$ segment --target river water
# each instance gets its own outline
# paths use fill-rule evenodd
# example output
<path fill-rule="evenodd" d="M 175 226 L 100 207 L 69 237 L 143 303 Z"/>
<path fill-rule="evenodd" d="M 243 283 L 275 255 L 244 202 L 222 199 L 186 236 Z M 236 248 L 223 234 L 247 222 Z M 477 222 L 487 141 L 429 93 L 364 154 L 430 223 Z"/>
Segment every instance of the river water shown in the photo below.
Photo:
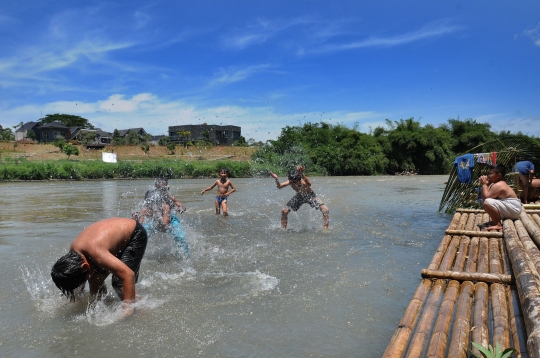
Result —
<path fill-rule="evenodd" d="M 153 184 L 153 180 L 15 183 L 0 183 L 0 357 L 363 357 L 381 357 L 420 280 L 420 271 L 427 266 L 451 220 L 449 215 L 436 213 L 444 188 L 445 176 L 311 177 L 316 194 L 330 207 L 330 232 L 323 232 L 322 214 L 306 205 L 289 215 L 289 229 L 280 230 L 280 209 L 295 194 L 291 188 L 276 189 L 273 179 L 231 179 L 238 190 L 229 199 L 229 217 L 215 216 L 213 191 L 201 196 L 200 191 L 212 184 L 213 179 L 170 180 L 171 192 L 189 208 L 181 217 L 192 255 L 186 258 L 176 256 L 172 238 L 163 233 L 150 237 L 137 288 L 141 297 L 133 316 L 121 319 L 119 301 L 107 280 L 109 296 L 91 305 L 85 292 L 76 303 L 69 303 L 52 282 L 49 275 L 52 264 L 66 252 L 72 240 L 83 228 L 96 221 L 113 216 L 129 217 Z"/>

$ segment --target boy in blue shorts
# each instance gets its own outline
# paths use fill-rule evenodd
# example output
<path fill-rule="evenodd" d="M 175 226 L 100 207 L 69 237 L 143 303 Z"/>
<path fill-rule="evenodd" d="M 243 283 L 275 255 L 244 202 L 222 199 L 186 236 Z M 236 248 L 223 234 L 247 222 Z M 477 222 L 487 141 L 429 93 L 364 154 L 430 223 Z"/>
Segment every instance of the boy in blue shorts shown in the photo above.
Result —
<path fill-rule="evenodd" d="M 219 172 L 220 179 L 216 180 L 213 185 L 201 191 L 201 195 L 217 186 L 217 194 L 215 198 L 216 215 L 220 215 L 220 210 L 222 207 L 224 216 L 228 216 L 227 207 L 227 203 L 229 195 L 236 191 L 235 187 L 232 183 L 228 178 L 230 174 L 227 168 L 221 168 Z M 229 192 L 229 188 L 231 189 Z"/>

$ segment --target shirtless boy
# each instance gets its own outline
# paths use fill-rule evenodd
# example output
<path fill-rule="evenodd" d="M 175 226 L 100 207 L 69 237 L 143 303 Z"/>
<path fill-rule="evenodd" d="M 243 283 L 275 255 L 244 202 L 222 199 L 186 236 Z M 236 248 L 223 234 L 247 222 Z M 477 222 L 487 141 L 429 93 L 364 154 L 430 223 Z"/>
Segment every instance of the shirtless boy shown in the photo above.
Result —
<path fill-rule="evenodd" d="M 229 179 L 228 181 L 229 171 L 225 168 L 221 168 L 219 172 L 220 179 L 216 180 L 213 185 L 203 190 L 201 193 L 202 196 L 206 191 L 212 190 L 216 186 L 218 187 L 217 192 L 215 199 L 216 215 L 220 215 L 220 210 L 222 207 L 224 216 L 228 216 L 227 207 L 227 201 L 229 195 L 236 191 L 235 187 Z M 229 191 L 229 187 L 232 189 Z"/>
<path fill-rule="evenodd" d="M 280 189 L 290 185 L 292 189 L 296 191 L 296 195 L 290 200 L 282 210 L 281 223 L 282 230 L 287 228 L 288 216 L 291 210 L 296 211 L 299 209 L 302 204 L 308 204 L 313 208 L 321 210 L 323 216 L 324 228 L 327 231 L 329 224 L 329 209 L 324 203 L 318 200 L 311 186 L 311 181 L 304 175 L 305 167 L 298 165 L 296 169 L 289 172 L 288 180 L 280 184 L 277 174 L 270 172 L 270 176 L 274 178 L 278 189 Z"/>
<path fill-rule="evenodd" d="M 502 229 L 502 219 L 515 219 L 519 218 L 522 208 L 521 202 L 514 191 L 504 180 L 506 172 L 505 166 L 501 164 L 497 164 L 491 167 L 488 175 L 479 178 L 482 189 L 483 208 L 489 215 L 492 221 L 485 225 L 484 230 L 497 230 Z"/>
<path fill-rule="evenodd" d="M 132 219 L 116 217 L 99 221 L 85 228 L 73 241 L 70 247 L 70 251 L 55 263 L 51 272 L 51 277 L 58 288 L 71 300 L 75 300 L 74 290 L 84 285 L 88 280 L 91 295 L 103 295 L 107 293 L 104 282 L 108 275 L 112 273 L 112 286 L 124 304 L 124 314 L 128 315 L 132 313 L 133 309 L 131 305 L 136 299 L 135 283 L 137 282 L 140 265 L 147 245 L 147 233 L 140 223 Z"/>

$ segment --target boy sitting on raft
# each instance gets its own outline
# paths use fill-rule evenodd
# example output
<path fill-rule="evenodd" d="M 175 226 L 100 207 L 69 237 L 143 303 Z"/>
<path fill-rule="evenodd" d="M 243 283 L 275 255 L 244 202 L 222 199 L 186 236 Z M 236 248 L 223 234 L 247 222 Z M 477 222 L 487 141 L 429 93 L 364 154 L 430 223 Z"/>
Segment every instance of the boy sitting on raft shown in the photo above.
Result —
<path fill-rule="evenodd" d="M 296 191 L 296 195 L 290 200 L 282 210 L 281 225 L 282 229 L 286 229 L 288 220 L 288 215 L 291 210 L 296 211 L 300 208 L 301 205 L 305 203 L 316 209 L 321 210 L 323 216 L 324 228 L 327 231 L 329 224 L 329 209 L 324 203 L 318 200 L 311 186 L 310 180 L 305 176 L 304 172 L 305 168 L 300 165 L 296 167 L 296 170 L 289 171 L 288 180 L 281 184 L 277 175 L 270 171 L 270 176 L 274 178 L 278 189 L 280 189 L 290 185 L 292 189 Z"/>
<path fill-rule="evenodd" d="M 497 230 L 502 229 L 502 220 L 507 219 L 515 219 L 519 218 L 522 208 L 521 202 L 512 188 L 503 180 L 506 173 L 505 165 L 497 164 L 491 167 L 488 175 L 479 177 L 481 186 L 483 203 L 482 204 L 485 211 L 489 214 L 491 221 L 487 223 L 483 226 L 483 230 Z"/>

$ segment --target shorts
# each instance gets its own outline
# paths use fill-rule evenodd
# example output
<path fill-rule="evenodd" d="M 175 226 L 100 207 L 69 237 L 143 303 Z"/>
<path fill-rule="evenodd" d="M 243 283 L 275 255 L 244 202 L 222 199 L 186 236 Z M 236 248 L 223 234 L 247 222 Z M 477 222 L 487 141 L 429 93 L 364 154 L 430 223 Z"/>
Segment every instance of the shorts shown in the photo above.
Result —
<path fill-rule="evenodd" d="M 220 204 L 224 201 L 227 201 L 228 200 L 228 196 L 222 197 L 217 196 L 215 197 L 217 202 Z"/>
<path fill-rule="evenodd" d="M 501 220 L 506 219 L 510 219 L 514 220 L 519 218 L 522 209 L 522 205 L 520 200 L 516 198 L 498 199 L 489 198 L 484 200 L 485 203 L 497 209 L 499 212 Z"/>
<path fill-rule="evenodd" d="M 137 221 L 135 229 L 127 246 L 119 253 L 115 256 L 121 260 L 125 264 L 135 273 L 135 282 L 137 282 L 139 273 L 140 265 L 146 249 L 148 239 L 146 231 L 142 225 Z M 114 275 L 112 277 L 112 285 L 117 291 L 122 288 L 123 284 L 121 279 Z"/>
<path fill-rule="evenodd" d="M 320 206 L 325 205 L 325 204 L 317 199 L 315 193 L 311 192 L 312 193 L 305 194 L 301 193 L 297 193 L 286 205 L 286 207 L 294 211 L 298 210 L 302 204 L 309 204 L 313 208 L 320 209 Z"/>

